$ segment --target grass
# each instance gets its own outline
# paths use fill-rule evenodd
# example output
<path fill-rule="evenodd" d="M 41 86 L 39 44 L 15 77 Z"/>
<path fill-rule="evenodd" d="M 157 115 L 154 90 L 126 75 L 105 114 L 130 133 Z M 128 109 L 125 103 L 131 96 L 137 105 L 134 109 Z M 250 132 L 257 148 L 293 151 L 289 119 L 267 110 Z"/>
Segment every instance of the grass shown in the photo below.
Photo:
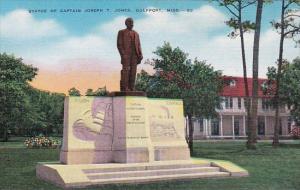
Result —
<path fill-rule="evenodd" d="M 175 181 L 145 184 L 107 185 L 88 189 L 100 190 L 104 189 L 115 190 L 141 190 L 139 189 L 148 190 L 160 189 L 167 190 L 178 190 L 180 189 L 191 190 L 221 189 L 225 190 L 240 189 L 245 190 L 249 189 L 262 190 L 293 190 L 300 189 L 300 141 L 286 142 L 276 149 L 272 148 L 270 142 L 259 142 L 257 150 L 249 150 L 245 149 L 245 142 L 239 141 L 220 141 L 210 142 L 204 141 L 195 143 L 195 157 L 224 160 L 231 161 L 248 170 L 251 177 L 243 178 L 207 179 L 202 179 L 182 181 Z M 37 179 L 35 176 L 35 167 L 37 162 L 54 161 L 58 160 L 59 156 L 59 149 L 26 149 L 22 143 L 23 138 L 17 142 L 0 143 L 0 189 L 8 189 L 21 190 L 28 189 L 41 189 L 45 190 L 52 189 L 60 189 L 53 185 Z"/>

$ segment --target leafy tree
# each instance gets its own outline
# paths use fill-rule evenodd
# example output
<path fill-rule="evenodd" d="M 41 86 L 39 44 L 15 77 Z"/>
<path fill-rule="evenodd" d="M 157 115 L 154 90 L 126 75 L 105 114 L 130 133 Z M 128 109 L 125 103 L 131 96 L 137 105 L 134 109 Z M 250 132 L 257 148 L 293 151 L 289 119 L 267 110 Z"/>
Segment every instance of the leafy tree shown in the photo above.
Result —
<path fill-rule="evenodd" d="M 283 62 L 281 76 L 280 84 L 279 89 L 278 87 L 276 79 L 278 74 L 277 70 L 278 69 L 274 67 L 270 67 L 269 66 L 267 75 L 268 77 L 268 81 L 266 85 L 264 85 L 264 93 L 274 97 L 272 102 L 274 103 L 276 101 L 274 95 L 278 89 L 278 106 L 287 105 L 291 108 L 290 109 L 291 115 L 294 121 L 300 126 L 300 72 L 300 57 L 295 58 L 292 63 L 290 63 L 286 61 Z"/>
<path fill-rule="evenodd" d="M 49 134 L 56 130 L 57 132 L 62 131 L 63 117 L 64 94 L 45 92 L 32 87 L 28 83 L 37 73 L 37 69 L 31 66 L 22 63 L 22 59 L 18 59 L 13 56 L 11 56 L 4 54 L 0 54 L 1 65 L 0 74 L 0 101 L 1 105 L 0 114 L 0 125 L 4 135 L 4 140 L 7 141 L 8 137 L 7 132 L 9 128 L 14 133 L 18 135 L 35 135 L 40 133 Z"/>
<path fill-rule="evenodd" d="M 194 130 L 192 118 L 195 117 L 211 118 L 216 117 L 216 113 L 215 109 L 220 103 L 221 99 L 219 93 L 222 89 L 221 71 L 215 71 L 213 67 L 204 61 L 200 61 L 196 59 L 192 62 L 188 57 L 188 54 L 185 53 L 177 47 L 173 49 L 169 43 L 164 43 L 162 47 L 158 47 L 154 53 L 159 57 L 148 62 L 153 66 L 155 72 L 152 76 L 145 71 L 141 71 L 137 76 L 136 87 L 137 90 L 145 91 L 149 97 L 164 98 L 176 98 L 183 99 L 185 115 L 188 116 L 189 124 L 189 135 L 187 139 L 191 153 L 193 153 L 193 130 Z"/>
<path fill-rule="evenodd" d="M 69 97 L 70 96 L 81 96 L 80 91 L 78 90 L 74 87 L 72 87 L 72 88 L 68 90 Z"/>
<path fill-rule="evenodd" d="M 299 10 L 293 9 L 288 8 L 293 5 L 297 5 L 300 6 L 300 0 L 281 0 L 281 17 L 279 21 L 275 21 L 275 20 L 271 22 L 273 27 L 277 30 L 280 35 L 279 56 L 278 61 L 278 65 L 275 85 L 276 85 L 274 98 L 275 116 L 274 136 L 273 139 L 273 146 L 276 147 L 279 145 L 279 99 L 280 101 L 279 93 L 281 85 L 281 78 L 283 62 L 283 51 L 284 39 L 287 38 L 292 38 L 297 42 L 295 43 L 300 43 L 300 40 L 296 40 L 296 36 L 300 37 L 299 36 L 300 32 L 300 17 Z"/>
<path fill-rule="evenodd" d="M 95 91 L 92 90 L 94 89 L 87 89 L 86 93 L 84 94 L 87 96 L 107 96 L 109 93 L 106 88 L 106 86 L 105 86 L 101 88 L 99 88 Z"/>
<path fill-rule="evenodd" d="M 38 131 L 43 132 L 46 136 L 54 132 L 52 131 L 60 132 L 62 131 L 63 125 L 63 115 L 64 99 L 65 95 L 60 93 L 53 93 L 39 90 L 34 88 L 30 88 L 27 92 L 30 96 L 30 100 L 31 110 L 29 110 L 30 115 L 31 117 L 35 115 L 39 116 L 37 117 L 33 120 L 34 122 L 29 125 L 25 125 L 28 129 L 32 129 L 31 130 L 36 132 Z M 38 114 L 32 114 L 31 112 L 36 113 Z"/>
<path fill-rule="evenodd" d="M 16 58 L 12 55 L 8 55 L 4 53 L 0 55 L 0 106 L 1 104 L 0 111 L 0 125 L 3 130 L 3 140 L 8 142 L 8 129 L 12 127 L 16 126 L 21 119 L 24 112 L 28 107 L 28 97 L 25 91 L 29 86 L 28 82 L 33 80 L 37 73 L 37 69 L 30 65 L 27 65 L 23 63 L 21 58 Z"/>
<path fill-rule="evenodd" d="M 106 86 L 105 86 L 101 88 L 99 88 L 94 92 L 94 96 L 107 96 L 109 93 L 106 88 Z"/>
<path fill-rule="evenodd" d="M 257 147 L 255 146 L 256 140 L 256 134 L 258 121 L 257 117 L 258 101 L 258 76 L 259 56 L 259 49 L 261 22 L 263 6 L 264 0 L 258 0 L 257 3 L 256 17 L 255 26 L 254 40 L 253 49 L 253 78 L 252 87 L 253 85 L 252 92 L 252 100 L 250 110 L 251 110 L 249 126 L 248 127 L 248 135 L 247 148 L 251 149 L 255 149 Z"/>
<path fill-rule="evenodd" d="M 84 94 L 87 96 L 94 96 L 94 94 L 93 89 L 89 89 L 91 88 L 87 89 L 86 93 Z"/>

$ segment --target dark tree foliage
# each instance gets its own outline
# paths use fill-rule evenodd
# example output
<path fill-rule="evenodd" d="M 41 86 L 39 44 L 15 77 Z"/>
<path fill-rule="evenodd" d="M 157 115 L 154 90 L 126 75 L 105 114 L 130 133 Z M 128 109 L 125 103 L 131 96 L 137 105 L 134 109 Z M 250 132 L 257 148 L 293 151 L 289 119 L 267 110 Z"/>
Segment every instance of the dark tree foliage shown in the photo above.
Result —
<path fill-rule="evenodd" d="M 95 91 L 92 90 L 94 89 L 87 89 L 86 93 L 84 94 L 87 96 L 108 96 L 109 92 L 109 90 L 108 92 L 105 85 L 104 87 L 100 88 L 99 88 Z"/>
<path fill-rule="evenodd" d="M 185 114 L 189 119 L 189 135 L 187 139 L 192 154 L 193 146 L 193 125 L 192 118 L 194 117 L 211 118 L 216 117 L 216 113 L 215 108 L 218 107 L 221 101 L 219 94 L 222 89 L 222 79 L 220 71 L 215 71 L 213 67 L 204 61 L 200 61 L 196 59 L 192 62 L 188 57 L 188 55 L 178 48 L 172 48 L 169 43 L 164 43 L 163 47 L 158 47 L 154 53 L 159 57 L 148 62 L 154 67 L 154 74 L 149 74 L 145 71 L 141 71 L 138 75 L 136 83 L 136 89 L 138 90 L 145 91 L 149 97 L 162 98 L 175 98 L 182 99 L 184 104 L 184 110 Z"/>
<path fill-rule="evenodd" d="M 42 133 L 46 134 L 55 131 L 61 131 L 62 127 L 63 107 L 64 95 L 60 94 L 45 92 L 41 91 L 30 86 L 29 82 L 37 75 L 37 68 L 23 63 L 21 58 L 16 58 L 13 56 L 4 53 L 0 55 L 0 128 L 4 142 L 8 140 L 8 132 L 18 135 L 33 135 L 38 133 Z"/>
<path fill-rule="evenodd" d="M 56 134 L 62 134 L 63 125 L 64 105 L 64 101 L 65 95 L 61 93 L 53 93 L 39 90 L 34 88 L 30 88 L 27 93 L 28 93 L 30 102 L 30 110 L 28 110 L 28 113 L 31 113 L 32 121 L 31 125 L 23 126 L 28 135 L 37 135 L 41 133 L 45 135 Z M 35 134 L 28 134 L 28 131 L 33 131 Z"/>
<path fill-rule="evenodd" d="M 3 134 L 3 142 L 8 140 L 8 129 L 14 126 L 17 126 L 19 122 L 23 115 L 23 111 L 28 107 L 28 103 L 27 96 L 25 91 L 29 86 L 29 82 L 36 76 L 37 72 L 37 68 L 31 67 L 33 66 L 23 64 L 22 59 L 20 58 L 16 58 L 12 55 L 8 55 L 4 53 L 0 55 L 0 115 L 0 126 L 2 130 Z"/>
<path fill-rule="evenodd" d="M 300 71 L 300 57 L 295 58 L 292 63 L 287 62 L 286 59 L 283 63 L 282 67 L 281 80 L 279 89 L 278 94 L 279 101 L 279 106 L 282 106 L 287 105 L 290 109 L 291 115 L 293 120 L 300 126 Z M 275 95 L 277 87 L 276 82 L 277 73 L 278 73 L 276 68 L 274 67 L 269 67 L 268 70 L 267 77 L 268 75 L 268 80 L 266 84 L 264 86 L 264 93 L 273 97 L 272 101 L 273 105 L 275 101 Z"/>
<path fill-rule="evenodd" d="M 80 91 L 74 87 L 72 87 L 72 88 L 68 90 L 69 97 L 70 96 L 81 96 Z M 91 88 L 90 90 L 92 90 Z M 90 94 L 90 91 L 89 92 Z"/>

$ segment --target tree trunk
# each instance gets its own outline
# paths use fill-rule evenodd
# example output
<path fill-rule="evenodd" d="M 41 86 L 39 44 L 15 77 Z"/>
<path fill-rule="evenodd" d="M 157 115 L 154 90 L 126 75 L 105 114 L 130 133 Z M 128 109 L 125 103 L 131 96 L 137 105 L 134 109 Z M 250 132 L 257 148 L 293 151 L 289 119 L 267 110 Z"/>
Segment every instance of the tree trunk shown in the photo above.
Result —
<path fill-rule="evenodd" d="M 8 129 L 5 125 L 4 127 L 3 132 L 3 142 L 8 142 Z"/>
<path fill-rule="evenodd" d="M 240 34 L 241 44 L 242 61 L 243 67 L 243 73 L 245 89 L 245 106 L 247 114 L 246 125 L 247 130 L 250 125 L 251 118 L 250 115 L 250 101 L 248 84 L 247 75 L 247 68 L 245 52 L 244 37 L 244 35 L 242 23 L 242 4 L 241 0 L 237 3 L 239 3 L 239 15 L 238 21 Z"/>
<path fill-rule="evenodd" d="M 275 113 L 275 119 L 274 132 L 273 143 L 273 147 L 277 147 L 279 144 L 279 121 L 280 123 L 279 114 L 279 93 L 281 74 L 283 58 L 283 52 L 284 34 L 284 25 L 285 0 L 282 0 L 281 17 L 281 23 L 280 30 L 281 28 L 280 37 L 280 46 L 279 50 L 278 67 L 277 71 L 276 82 L 275 86 L 276 86 L 274 99 Z"/>
<path fill-rule="evenodd" d="M 256 143 L 257 120 L 258 99 L 258 79 L 259 59 L 259 47 L 260 35 L 261 21 L 263 6 L 263 0 L 258 0 L 256 16 L 256 21 L 254 38 L 253 53 L 253 81 L 252 86 L 253 84 L 252 95 L 251 110 L 251 114 L 250 118 L 251 118 L 248 132 L 249 132 L 247 144 L 247 148 L 251 149 L 255 149 L 256 147 L 255 143 Z"/>
<path fill-rule="evenodd" d="M 190 115 L 188 115 L 188 121 L 189 125 L 188 123 L 189 130 L 188 145 L 190 150 L 190 154 L 192 157 L 193 153 L 193 139 L 194 127 L 192 119 L 192 116 Z"/>
<path fill-rule="evenodd" d="M 185 138 L 187 145 L 189 142 L 189 124 L 187 119 L 186 118 L 188 117 L 185 117 Z"/>

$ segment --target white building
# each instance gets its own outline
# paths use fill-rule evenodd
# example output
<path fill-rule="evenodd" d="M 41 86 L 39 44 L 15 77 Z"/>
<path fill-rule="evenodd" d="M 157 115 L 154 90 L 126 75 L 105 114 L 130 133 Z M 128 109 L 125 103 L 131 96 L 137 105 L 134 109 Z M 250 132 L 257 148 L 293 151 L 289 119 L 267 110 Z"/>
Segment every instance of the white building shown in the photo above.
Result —
<path fill-rule="evenodd" d="M 245 100 L 244 79 L 241 77 L 231 77 L 225 76 L 223 80 L 227 80 L 229 85 L 225 86 L 221 95 L 224 100 L 221 105 L 218 110 L 217 108 L 218 118 L 214 119 L 194 119 L 194 139 L 219 138 L 245 138 L 247 133 L 246 122 L 246 115 L 247 115 L 244 102 Z M 269 138 L 273 137 L 275 120 L 275 111 L 269 103 L 270 98 L 263 94 L 262 90 L 259 86 L 258 114 L 258 121 L 257 132 L 258 138 Z M 287 107 L 280 107 L 280 122 L 279 133 L 281 137 L 288 137 L 291 131 L 291 123 L 289 111 Z M 250 77 L 248 81 L 250 95 L 252 92 L 252 80 Z M 261 86 L 267 79 L 259 79 L 259 85 Z"/>

